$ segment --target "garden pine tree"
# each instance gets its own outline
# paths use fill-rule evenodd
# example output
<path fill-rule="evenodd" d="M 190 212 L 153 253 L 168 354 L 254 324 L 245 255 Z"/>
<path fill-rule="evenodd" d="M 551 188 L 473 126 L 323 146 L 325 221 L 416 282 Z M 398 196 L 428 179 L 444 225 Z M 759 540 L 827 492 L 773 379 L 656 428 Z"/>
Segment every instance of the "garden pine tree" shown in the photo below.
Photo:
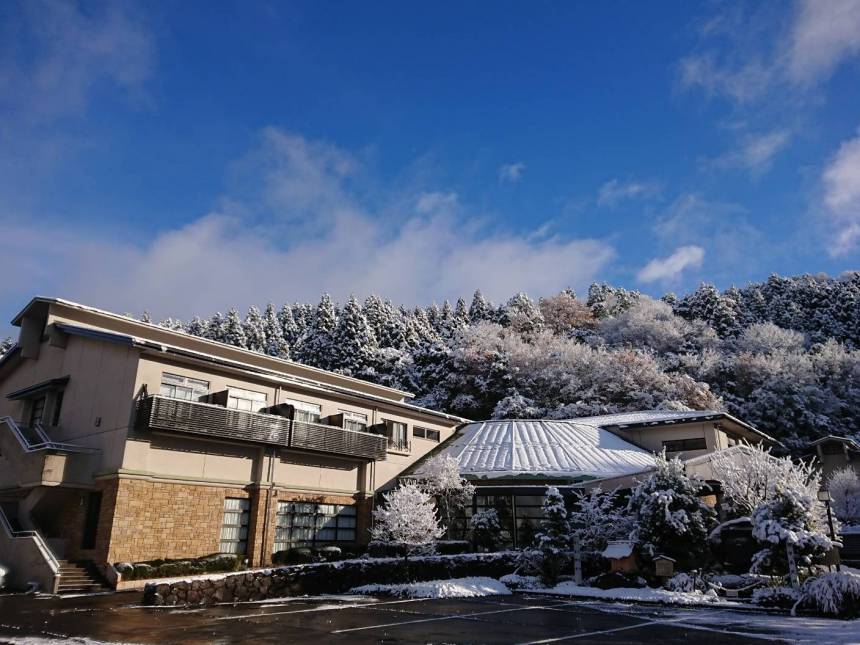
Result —
<path fill-rule="evenodd" d="M 338 370 L 347 375 L 358 376 L 372 369 L 378 348 L 376 338 L 363 314 L 360 306 L 354 296 L 350 297 L 342 311 L 333 334 L 334 365 Z"/>
<path fill-rule="evenodd" d="M 271 356 L 283 358 L 289 358 L 289 344 L 284 337 L 281 321 L 276 311 L 273 303 L 269 303 L 264 313 L 262 325 L 263 333 L 265 340 L 265 353 Z"/>
<path fill-rule="evenodd" d="M 239 316 L 238 312 L 235 308 L 231 308 L 228 312 L 226 319 L 223 326 L 223 334 L 221 342 L 243 348 L 247 348 L 247 341 L 242 321 Z"/>
<path fill-rule="evenodd" d="M 246 347 L 252 351 L 263 352 L 266 350 L 266 337 L 262 317 L 258 308 L 252 305 L 248 310 L 246 317 L 243 324 L 243 331 L 244 329 Z"/>

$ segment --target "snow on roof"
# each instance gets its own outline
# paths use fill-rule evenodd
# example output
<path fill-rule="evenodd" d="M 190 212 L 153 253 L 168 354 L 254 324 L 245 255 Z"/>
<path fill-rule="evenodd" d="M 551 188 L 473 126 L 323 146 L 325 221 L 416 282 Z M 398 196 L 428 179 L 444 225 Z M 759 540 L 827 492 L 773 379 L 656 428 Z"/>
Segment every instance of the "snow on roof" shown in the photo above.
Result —
<path fill-rule="evenodd" d="M 634 544 L 630 541 L 610 541 L 602 553 L 602 557 L 609 559 L 619 559 L 629 557 L 632 553 Z"/>
<path fill-rule="evenodd" d="M 693 420 L 723 415 L 722 412 L 709 410 L 701 411 L 677 411 L 655 410 L 640 411 L 583 417 L 572 419 L 578 423 L 600 427 L 648 424 L 656 424 L 684 420 Z"/>
<path fill-rule="evenodd" d="M 465 426 L 441 451 L 459 460 L 461 474 L 493 478 L 524 476 L 540 476 L 573 478 L 603 478 L 636 473 L 654 467 L 656 461 L 650 453 L 601 428 L 576 421 L 530 420 L 498 420 L 472 423 Z M 416 471 L 422 473 L 423 466 Z"/>

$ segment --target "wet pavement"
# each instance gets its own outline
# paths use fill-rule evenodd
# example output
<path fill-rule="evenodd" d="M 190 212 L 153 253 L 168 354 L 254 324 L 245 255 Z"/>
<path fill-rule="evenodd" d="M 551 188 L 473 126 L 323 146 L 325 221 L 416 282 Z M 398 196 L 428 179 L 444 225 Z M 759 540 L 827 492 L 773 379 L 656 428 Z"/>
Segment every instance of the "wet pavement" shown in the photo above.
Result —
<path fill-rule="evenodd" d="M 751 625 L 751 618 L 740 613 L 715 609 L 672 609 L 523 595 L 466 599 L 401 599 L 346 596 L 283 599 L 200 608 L 160 608 L 139 606 L 140 592 L 77 597 L 31 597 L 16 595 L 0 596 L 0 643 L 98 642 L 123 643 L 341 643 L 544 643 L 574 641 L 588 643 L 688 643 L 692 638 L 710 644 L 780 641 L 778 636 Z"/>

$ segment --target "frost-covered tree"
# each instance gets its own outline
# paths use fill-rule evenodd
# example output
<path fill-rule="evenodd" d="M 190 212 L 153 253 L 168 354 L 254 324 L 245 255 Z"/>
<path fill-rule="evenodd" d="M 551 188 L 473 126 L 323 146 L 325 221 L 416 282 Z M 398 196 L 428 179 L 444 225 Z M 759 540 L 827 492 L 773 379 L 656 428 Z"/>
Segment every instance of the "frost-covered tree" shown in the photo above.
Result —
<path fill-rule="evenodd" d="M 762 443 L 752 444 L 744 442 L 738 446 L 715 453 L 711 458 L 711 465 L 714 476 L 721 484 L 724 497 L 724 503 L 731 511 L 734 516 L 750 516 L 756 508 L 770 499 L 777 486 L 804 491 L 814 497 L 819 488 L 820 474 L 811 462 L 795 462 L 789 456 L 776 457 L 771 454 L 771 449 Z"/>
<path fill-rule="evenodd" d="M 289 358 L 290 354 L 290 347 L 289 343 L 285 338 L 283 332 L 282 320 L 278 314 L 273 303 L 269 303 L 267 306 L 263 315 L 262 325 L 262 329 L 265 340 L 264 350 L 267 355 L 283 358 Z"/>
<path fill-rule="evenodd" d="M 598 486 L 580 495 L 569 515 L 569 523 L 573 534 L 579 538 L 582 551 L 587 555 L 600 554 L 606 547 L 609 541 L 626 538 L 633 528 L 625 508 L 619 502 L 617 491 L 604 491 Z"/>
<path fill-rule="evenodd" d="M 247 348 L 247 343 L 243 323 L 236 309 L 231 307 L 224 322 L 222 336 L 219 340 L 227 344 L 242 348 Z"/>
<path fill-rule="evenodd" d="M 359 376 L 372 370 L 378 347 L 376 337 L 363 314 L 361 307 L 355 297 L 351 296 L 342 311 L 332 335 L 332 365 L 339 371 L 348 375 Z"/>
<path fill-rule="evenodd" d="M 827 481 L 827 487 L 831 496 L 833 510 L 840 521 L 846 524 L 860 524 L 860 479 L 853 467 L 847 466 L 832 472 Z"/>
<path fill-rule="evenodd" d="M 547 327 L 557 334 L 571 334 L 581 330 L 590 330 L 595 326 L 596 321 L 591 309 L 582 301 L 577 299 L 573 291 L 568 288 L 556 295 L 548 298 L 541 298 L 539 302 L 539 308 Z"/>
<path fill-rule="evenodd" d="M 209 331 L 209 321 L 205 320 L 198 316 L 194 316 L 187 326 L 185 331 L 190 335 L 207 338 Z"/>
<path fill-rule="evenodd" d="M 149 311 L 145 309 L 140 317 L 140 321 L 146 323 L 152 323 L 152 319 Z"/>
<path fill-rule="evenodd" d="M 262 317 L 258 308 L 252 305 L 249 308 L 243 323 L 246 347 L 252 351 L 263 352 L 266 350 L 266 335 Z"/>
<path fill-rule="evenodd" d="M 6 354 L 15 344 L 15 343 L 11 337 L 7 336 L 0 342 L 0 357 Z"/>
<path fill-rule="evenodd" d="M 477 547 L 491 552 L 496 550 L 501 540 L 501 525 L 499 520 L 498 513 L 495 508 L 486 508 L 477 512 L 470 518 L 469 527 L 472 543 Z"/>
<path fill-rule="evenodd" d="M 780 352 L 797 352 L 803 349 L 805 341 L 804 335 L 796 331 L 782 328 L 770 322 L 753 324 L 745 329 L 737 341 L 738 350 L 758 354 L 772 354 Z"/>
<path fill-rule="evenodd" d="M 556 487 L 549 487 L 545 495 L 542 507 L 542 517 L 535 538 L 535 546 L 524 551 L 523 555 L 527 569 L 537 573 L 545 585 L 551 587 L 557 583 L 561 574 L 569 564 L 570 560 L 571 539 L 570 530 L 564 499 Z"/>
<path fill-rule="evenodd" d="M 293 316 L 292 308 L 285 303 L 278 312 L 278 320 L 281 327 L 281 334 L 288 346 L 292 347 L 298 340 L 299 336 L 299 328 Z"/>
<path fill-rule="evenodd" d="M 475 493 L 475 487 L 467 480 L 460 475 L 459 464 L 457 459 L 448 454 L 440 454 L 432 457 L 425 463 L 421 470 L 421 474 L 417 476 L 417 483 L 420 488 L 436 499 L 442 514 L 446 530 L 451 530 L 454 519 L 463 511 L 466 506 L 471 504 Z"/>
<path fill-rule="evenodd" d="M 500 310 L 500 321 L 503 326 L 511 328 L 520 333 L 528 334 L 540 331 L 544 325 L 543 315 L 537 305 L 524 293 L 517 293 Z"/>
<path fill-rule="evenodd" d="M 753 536 L 762 548 L 753 558 L 752 571 L 784 574 L 789 572 L 787 545 L 791 544 L 796 565 L 809 567 L 819 561 L 832 546 L 831 540 L 827 535 L 822 519 L 821 504 L 815 495 L 804 489 L 775 484 L 769 498 L 754 510 L 752 516 Z"/>
<path fill-rule="evenodd" d="M 660 554 L 674 558 L 683 569 L 700 567 L 706 553 L 708 532 L 715 520 L 714 510 L 698 498 L 708 487 L 698 476 L 689 477 L 685 472 L 683 463 L 677 458 L 668 461 L 663 453 L 656 456 L 656 471 L 634 488 L 628 501 L 627 512 L 633 524 L 631 537 L 637 544 L 640 556 L 647 561 Z"/>
<path fill-rule="evenodd" d="M 227 342 L 224 340 L 225 336 L 226 321 L 224 316 L 220 312 L 216 312 L 209 320 L 206 329 L 205 338 L 218 342 Z"/>
<path fill-rule="evenodd" d="M 406 483 L 393 491 L 383 495 L 383 504 L 373 511 L 374 524 L 371 531 L 372 539 L 386 542 L 392 542 L 405 545 L 408 555 L 418 549 L 431 547 L 444 533 L 444 528 L 440 526 L 439 519 L 433 497 L 414 484 Z"/>

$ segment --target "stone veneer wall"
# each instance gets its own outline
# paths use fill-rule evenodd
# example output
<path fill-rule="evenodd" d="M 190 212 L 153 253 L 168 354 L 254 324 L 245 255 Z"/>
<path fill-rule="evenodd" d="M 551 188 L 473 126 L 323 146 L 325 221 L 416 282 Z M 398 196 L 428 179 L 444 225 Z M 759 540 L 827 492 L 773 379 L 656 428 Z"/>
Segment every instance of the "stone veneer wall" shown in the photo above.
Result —
<path fill-rule="evenodd" d="M 106 562 L 137 562 L 162 558 L 187 558 L 198 557 L 218 552 L 223 515 L 224 498 L 230 497 L 251 499 L 248 544 L 248 556 L 251 566 L 270 564 L 274 544 L 277 501 L 301 501 L 338 504 L 359 504 L 357 536 L 364 537 L 369 525 L 370 499 L 357 501 L 352 496 L 296 493 L 274 489 L 270 503 L 268 522 L 264 522 L 268 489 L 257 490 L 252 486 L 242 488 L 161 482 L 141 479 L 119 478 L 115 485 L 115 508 L 106 490 L 99 530 L 100 537 L 103 527 L 110 532 Z"/>

